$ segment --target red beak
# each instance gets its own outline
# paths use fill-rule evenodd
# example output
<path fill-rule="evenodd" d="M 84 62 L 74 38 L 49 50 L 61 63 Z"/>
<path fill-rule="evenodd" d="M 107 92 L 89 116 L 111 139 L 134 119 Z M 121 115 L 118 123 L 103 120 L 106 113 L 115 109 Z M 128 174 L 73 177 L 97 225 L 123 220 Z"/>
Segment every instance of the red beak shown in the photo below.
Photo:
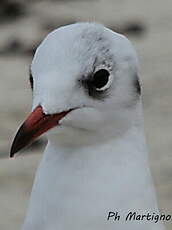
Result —
<path fill-rule="evenodd" d="M 15 154 L 17 152 L 32 142 L 38 137 L 50 129 L 58 125 L 58 122 L 68 113 L 72 110 L 73 109 L 71 109 L 67 111 L 55 114 L 49 115 L 44 114 L 41 106 L 39 106 L 34 109 L 34 110 L 28 117 L 25 121 L 21 126 L 18 131 L 14 139 L 11 149 L 10 153 L 10 157 L 13 157 Z"/>

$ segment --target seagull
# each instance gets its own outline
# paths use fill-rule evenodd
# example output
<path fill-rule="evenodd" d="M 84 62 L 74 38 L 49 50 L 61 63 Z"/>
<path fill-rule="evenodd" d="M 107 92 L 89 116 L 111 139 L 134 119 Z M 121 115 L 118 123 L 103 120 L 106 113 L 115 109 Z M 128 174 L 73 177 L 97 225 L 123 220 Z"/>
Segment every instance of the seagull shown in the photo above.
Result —
<path fill-rule="evenodd" d="M 48 140 L 42 159 L 36 174 L 26 217 L 22 229 L 27 230 L 132 230 L 163 230 L 164 226 L 161 220 L 155 223 L 153 217 L 160 214 L 156 200 L 156 196 L 149 165 L 148 153 L 145 141 L 140 82 L 138 75 L 138 58 L 132 45 L 126 37 L 111 30 L 100 24 L 93 22 L 81 22 L 61 27 L 49 33 L 37 49 L 30 67 L 30 80 L 33 93 L 33 105 L 31 113 L 19 129 L 14 139 L 10 153 L 11 157 L 41 135 L 46 133 Z M 129 214 L 133 215 L 130 221 L 126 219 Z M 147 214 L 151 215 L 151 220 L 145 217 Z M 140 221 L 138 215 L 143 216 Z M 134 220 L 134 215 L 138 216 Z"/>

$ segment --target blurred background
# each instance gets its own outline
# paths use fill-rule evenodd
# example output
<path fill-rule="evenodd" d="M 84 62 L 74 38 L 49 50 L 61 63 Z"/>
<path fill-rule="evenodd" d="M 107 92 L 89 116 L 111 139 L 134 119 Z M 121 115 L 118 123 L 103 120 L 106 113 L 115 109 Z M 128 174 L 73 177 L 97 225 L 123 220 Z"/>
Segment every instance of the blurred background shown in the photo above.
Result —
<path fill-rule="evenodd" d="M 1 0 L 0 3 L 0 230 L 7 230 L 11 229 L 18 230 L 23 222 L 32 185 L 35 172 L 40 160 L 46 140 L 41 139 L 28 148 L 19 156 L 14 159 L 9 159 L 8 156 L 11 143 L 17 128 L 30 111 L 31 107 L 32 95 L 29 84 L 29 66 L 36 47 L 45 36 L 52 30 L 62 25 L 68 24 L 79 21 L 96 21 L 102 23 L 115 31 L 123 33 L 131 40 L 137 51 L 140 59 L 140 76 L 143 88 L 143 100 L 145 119 L 145 129 L 150 155 L 151 168 L 157 192 L 159 206 L 162 213 L 168 214 L 172 214 L 172 134 L 171 130 L 172 124 L 172 44 L 172 0 L 151 0 L 147 1 L 141 0 L 54 0 L 45 1 L 33 0 L 23 1 Z M 167 230 L 172 229 L 172 222 L 166 222 Z"/>

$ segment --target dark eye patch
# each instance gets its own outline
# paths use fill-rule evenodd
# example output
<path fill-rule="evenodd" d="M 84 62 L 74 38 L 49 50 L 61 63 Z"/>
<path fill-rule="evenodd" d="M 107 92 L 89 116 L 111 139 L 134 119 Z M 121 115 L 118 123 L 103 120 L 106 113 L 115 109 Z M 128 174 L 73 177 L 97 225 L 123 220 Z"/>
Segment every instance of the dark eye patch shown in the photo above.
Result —
<path fill-rule="evenodd" d="M 134 78 L 134 84 L 133 82 L 134 86 L 134 87 L 138 95 L 142 94 L 141 93 L 141 87 L 139 79 L 137 73 Z"/>
<path fill-rule="evenodd" d="M 29 74 L 29 79 L 31 88 L 33 91 L 33 77 L 31 71 Z"/>
<path fill-rule="evenodd" d="M 86 90 L 89 96 L 95 99 L 100 100 L 104 100 L 109 94 L 107 89 L 103 90 L 101 90 L 108 82 L 109 81 L 109 77 L 110 73 L 105 69 L 101 69 L 96 72 L 92 74 L 91 74 L 85 79 L 80 81 Z"/>

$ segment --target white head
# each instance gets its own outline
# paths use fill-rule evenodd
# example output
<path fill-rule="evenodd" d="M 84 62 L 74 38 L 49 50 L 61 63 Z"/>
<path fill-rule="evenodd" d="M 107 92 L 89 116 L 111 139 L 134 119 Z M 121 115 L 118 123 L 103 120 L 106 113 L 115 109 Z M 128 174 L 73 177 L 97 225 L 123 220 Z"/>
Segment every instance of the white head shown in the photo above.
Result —
<path fill-rule="evenodd" d="M 39 46 L 36 52 L 31 65 L 31 81 L 33 81 L 33 111 L 39 104 L 46 115 L 55 114 L 72 109 L 70 112 L 58 121 L 60 126 L 55 127 L 48 132 L 50 139 L 70 144 L 75 142 L 74 138 L 77 134 L 77 143 L 91 143 L 94 137 L 106 138 L 124 132 L 135 122 L 137 107 L 140 101 L 140 88 L 138 78 L 138 63 L 136 54 L 131 44 L 127 38 L 104 27 L 104 26 L 94 23 L 76 23 L 76 24 L 65 26 L 55 30 L 48 35 Z"/>

